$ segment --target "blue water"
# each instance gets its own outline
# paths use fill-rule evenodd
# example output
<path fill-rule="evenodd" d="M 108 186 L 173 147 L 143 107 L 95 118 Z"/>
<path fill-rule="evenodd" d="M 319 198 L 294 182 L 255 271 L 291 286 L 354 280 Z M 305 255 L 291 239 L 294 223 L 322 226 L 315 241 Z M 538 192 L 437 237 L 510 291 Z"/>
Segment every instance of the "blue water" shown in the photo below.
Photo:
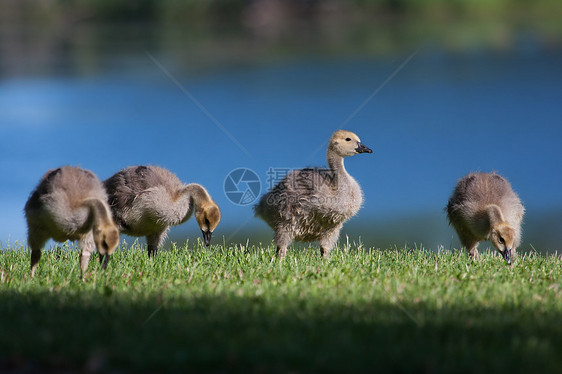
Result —
<path fill-rule="evenodd" d="M 366 200 L 362 211 L 349 225 L 374 225 L 389 219 L 427 214 L 440 214 L 457 179 L 470 171 L 497 171 L 508 178 L 530 212 L 562 211 L 562 51 L 545 50 L 451 54 L 436 50 L 421 50 L 383 88 L 377 89 L 409 55 L 384 58 L 360 57 L 334 59 L 310 58 L 193 73 L 154 53 L 160 67 L 144 52 L 135 57 L 134 69 L 111 67 L 87 75 L 70 73 L 55 76 L 15 77 L 0 81 L 0 209 L 0 242 L 25 241 L 26 227 L 22 210 L 28 196 L 45 170 L 65 164 L 79 165 L 95 172 L 102 180 L 128 165 L 153 164 L 169 168 L 184 181 L 204 184 L 223 210 L 223 220 L 216 234 L 228 236 L 239 228 L 267 226 L 252 217 L 251 205 L 237 206 L 226 197 L 222 187 L 229 172 L 242 167 L 255 171 L 262 181 L 261 194 L 267 189 L 266 172 L 272 167 L 280 169 L 325 165 L 325 144 L 333 130 L 343 127 L 357 133 L 363 142 L 375 152 L 346 159 L 346 168 L 362 185 Z M 448 244 L 451 237 L 435 238 L 436 243 Z M 196 227 L 194 220 L 184 225 Z M 350 117 L 364 103 L 360 111 Z"/>

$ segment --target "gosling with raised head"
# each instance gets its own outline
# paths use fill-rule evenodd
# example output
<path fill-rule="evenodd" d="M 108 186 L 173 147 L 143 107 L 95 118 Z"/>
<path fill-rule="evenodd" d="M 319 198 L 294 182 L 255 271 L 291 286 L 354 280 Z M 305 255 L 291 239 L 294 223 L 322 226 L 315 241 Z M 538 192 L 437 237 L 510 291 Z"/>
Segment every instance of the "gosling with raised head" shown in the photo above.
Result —
<path fill-rule="evenodd" d="M 503 257 L 507 263 L 511 264 L 512 260 L 516 255 L 516 248 L 520 245 L 521 237 L 521 224 L 525 210 L 519 198 L 507 180 L 495 173 L 470 173 L 459 180 L 446 208 L 450 224 L 454 227 L 462 244 L 466 248 L 473 259 L 478 257 L 477 247 L 480 241 L 489 240 Z"/>
<path fill-rule="evenodd" d="M 326 259 L 338 239 L 340 231 L 344 223 L 358 212 L 363 202 L 363 193 L 358 183 L 349 175 L 344 166 L 344 158 L 360 153 L 372 153 L 371 149 L 362 144 L 358 136 L 350 131 L 338 130 L 332 136 L 329 142 L 327 153 L 328 169 L 309 168 L 292 171 L 269 192 L 263 196 L 254 208 L 256 216 L 260 217 L 274 230 L 278 256 L 282 257 L 286 255 L 288 245 L 294 240 L 306 242 L 318 241 L 320 246 L 321 254 Z"/>
<path fill-rule="evenodd" d="M 155 166 L 134 166 L 123 169 L 104 182 L 108 195 L 113 217 L 121 232 L 131 236 L 146 236 L 149 256 L 154 256 L 163 242 L 170 227 L 186 222 L 194 212 L 196 220 L 202 232 L 205 244 L 209 246 L 213 232 L 219 223 L 221 218 L 220 210 L 218 206 L 204 187 L 196 183 L 184 184 L 171 172 L 163 168 Z"/>
<path fill-rule="evenodd" d="M 25 206 L 25 214 L 28 226 L 28 244 L 31 249 L 31 274 L 34 275 L 41 257 L 41 249 L 50 238 L 62 243 L 67 240 L 78 240 L 81 251 L 79 260 L 82 274 L 86 271 L 91 254 L 96 248 L 100 254 L 100 262 L 105 255 L 103 266 L 105 270 L 110 256 L 116 248 L 119 242 L 119 233 L 111 217 L 111 213 L 108 206 L 106 193 L 100 181 L 92 172 L 78 167 L 65 166 L 46 172 L 38 185 L 31 194 Z"/>

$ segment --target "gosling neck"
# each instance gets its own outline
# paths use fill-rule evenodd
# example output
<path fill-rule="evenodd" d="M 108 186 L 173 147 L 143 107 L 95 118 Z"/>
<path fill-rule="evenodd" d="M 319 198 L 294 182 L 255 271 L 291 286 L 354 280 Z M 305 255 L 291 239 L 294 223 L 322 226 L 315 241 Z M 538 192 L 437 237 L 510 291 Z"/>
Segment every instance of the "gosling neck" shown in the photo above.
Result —
<path fill-rule="evenodd" d="M 198 208 L 211 202 L 212 200 L 209 194 L 206 189 L 202 186 L 196 183 L 192 183 L 184 186 L 180 193 L 185 196 L 189 198 L 192 204 L 191 203 L 190 212 L 194 207 Z"/>
<path fill-rule="evenodd" d="M 97 198 L 89 198 L 82 201 L 81 205 L 88 208 L 90 210 L 89 221 L 89 226 L 95 227 L 93 226 L 111 225 L 112 223 L 111 215 L 107 206 L 104 202 Z"/>
<path fill-rule="evenodd" d="M 338 154 L 333 150 L 330 147 L 327 152 L 327 158 L 328 164 L 331 170 L 335 172 L 337 174 L 347 174 L 347 172 L 344 165 L 344 158 Z"/>
<path fill-rule="evenodd" d="M 485 209 L 487 214 L 488 214 L 488 218 L 490 222 L 490 226 L 493 227 L 505 221 L 504 217 L 503 219 L 503 214 L 500 207 L 495 204 L 489 204 L 483 209 Z"/>
<path fill-rule="evenodd" d="M 492 228 L 505 221 L 503 214 L 500 207 L 498 205 L 494 204 L 490 204 L 485 206 L 485 210 L 487 214 L 490 225 L 491 229 Z"/>
<path fill-rule="evenodd" d="M 499 206 L 494 204 L 489 204 L 485 206 L 478 212 L 473 220 L 473 229 L 476 234 L 483 237 L 489 238 L 492 232 L 493 228 L 502 222 L 504 222 L 504 218 L 501 210 Z"/>

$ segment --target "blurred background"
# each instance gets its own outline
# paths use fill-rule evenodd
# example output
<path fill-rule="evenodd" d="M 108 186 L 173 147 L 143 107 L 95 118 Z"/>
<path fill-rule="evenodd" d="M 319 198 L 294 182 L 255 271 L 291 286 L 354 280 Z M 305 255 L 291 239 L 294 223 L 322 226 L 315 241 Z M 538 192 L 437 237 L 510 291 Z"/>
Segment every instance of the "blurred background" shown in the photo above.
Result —
<path fill-rule="evenodd" d="M 89 168 L 102 179 L 129 165 L 152 164 L 168 168 L 185 182 L 197 182 L 206 186 L 223 211 L 223 219 L 214 235 L 214 243 L 271 243 L 272 231 L 252 214 L 253 191 L 240 205 L 225 194 L 224 184 L 230 172 L 241 167 L 252 170 L 259 178 L 261 195 L 271 186 L 268 171 L 325 165 L 325 144 L 333 131 L 342 127 L 355 132 L 375 153 L 347 158 L 346 168 L 364 188 L 364 209 L 345 226 L 340 241 L 384 248 L 407 245 L 433 249 L 459 247 L 458 239 L 448 224 L 443 210 L 458 178 L 471 171 L 496 171 L 508 178 L 527 208 L 522 251 L 554 252 L 562 248 L 562 3 L 558 0 L 330 0 L 324 1 L 302 0 L 207 1 L 151 0 L 44 1 L 0 0 L 0 243 L 4 246 L 27 242 L 23 206 L 45 170 L 67 164 Z M 172 229 L 168 241 L 191 242 L 201 235 L 194 220 Z M 243 194 L 256 186 L 235 178 L 235 187 Z"/>

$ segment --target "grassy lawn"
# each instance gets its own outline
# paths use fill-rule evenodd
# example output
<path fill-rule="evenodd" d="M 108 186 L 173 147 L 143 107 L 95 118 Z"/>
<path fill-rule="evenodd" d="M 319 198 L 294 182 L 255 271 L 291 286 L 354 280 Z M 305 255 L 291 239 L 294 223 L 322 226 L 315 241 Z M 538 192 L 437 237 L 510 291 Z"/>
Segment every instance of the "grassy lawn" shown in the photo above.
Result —
<path fill-rule="evenodd" d="M 145 247 L 126 245 L 114 255 L 106 272 L 101 271 L 94 256 L 84 280 L 80 279 L 77 252 L 67 247 L 44 252 L 35 279 L 30 279 L 28 250 L 17 246 L 4 247 L 0 254 L 0 372 L 58 372 L 62 371 L 119 372 L 414 372 L 560 372 L 562 365 L 562 259 L 558 256 L 522 255 L 514 267 L 509 267 L 495 254 L 484 254 L 478 263 L 472 264 L 464 253 L 445 251 L 441 253 L 404 248 L 387 250 L 354 248 L 334 251 L 330 259 L 323 262 L 316 247 L 289 251 L 286 260 L 278 261 L 273 245 L 260 248 L 179 246 L 160 252 L 155 260 L 147 258 Z"/>

